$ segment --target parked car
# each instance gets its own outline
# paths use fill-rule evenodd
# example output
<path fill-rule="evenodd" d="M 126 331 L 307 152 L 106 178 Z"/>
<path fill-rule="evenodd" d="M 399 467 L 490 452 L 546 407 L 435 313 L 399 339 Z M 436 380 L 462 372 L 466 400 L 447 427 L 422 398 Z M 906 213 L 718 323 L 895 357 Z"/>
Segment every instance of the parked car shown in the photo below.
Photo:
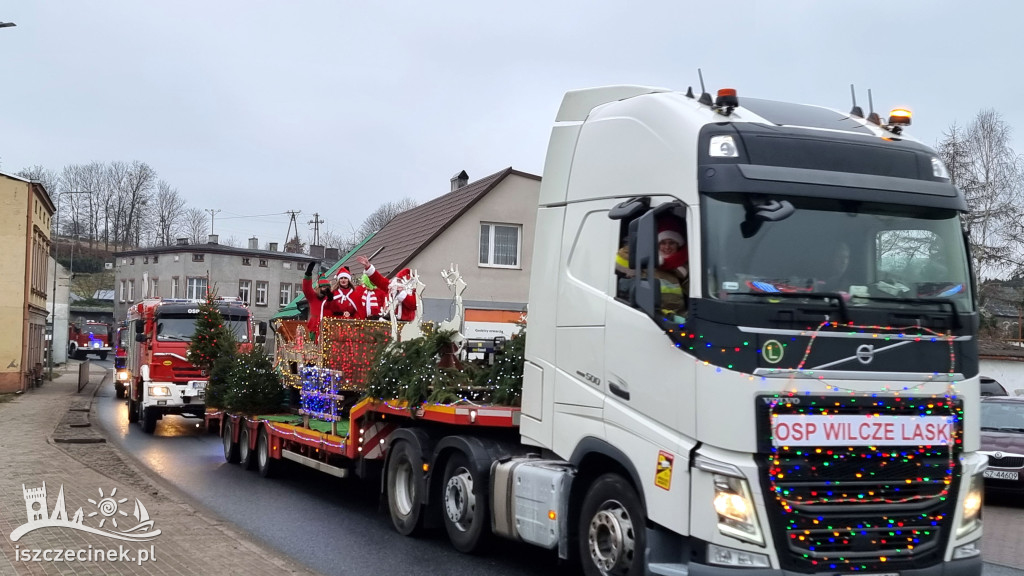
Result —
<path fill-rule="evenodd" d="M 980 390 L 981 396 L 1007 396 L 1007 393 L 1005 389 L 998 381 L 993 378 L 985 376 L 980 376 Z"/>
<path fill-rule="evenodd" d="M 989 467 L 984 473 L 986 491 L 1001 491 L 1024 493 L 1024 397 L 990 396 L 981 399 L 981 452 L 989 457 Z"/>

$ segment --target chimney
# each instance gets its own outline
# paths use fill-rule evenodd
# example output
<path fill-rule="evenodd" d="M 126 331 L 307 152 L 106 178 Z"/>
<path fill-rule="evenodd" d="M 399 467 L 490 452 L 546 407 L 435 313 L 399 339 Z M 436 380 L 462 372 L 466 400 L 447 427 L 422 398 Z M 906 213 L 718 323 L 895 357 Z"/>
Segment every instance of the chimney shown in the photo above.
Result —
<path fill-rule="evenodd" d="M 278 243 L 276 242 L 270 242 L 268 245 L 268 250 L 272 252 L 276 252 L 277 251 Z"/>
<path fill-rule="evenodd" d="M 211 244 L 218 244 L 219 240 L 219 235 L 215 234 L 209 234 L 208 237 L 208 243 Z"/>
<path fill-rule="evenodd" d="M 309 255 L 315 258 L 323 260 L 325 257 L 325 250 L 324 246 L 320 245 L 311 244 L 309 247 Z"/>
<path fill-rule="evenodd" d="M 338 248 L 325 248 L 324 260 L 331 262 L 337 262 L 340 258 L 340 252 Z"/>
<path fill-rule="evenodd" d="M 248 239 L 248 248 L 252 250 L 258 250 L 258 238 L 256 237 L 252 237 Z"/>
<path fill-rule="evenodd" d="M 468 174 L 463 170 L 458 173 L 451 178 L 451 191 L 453 192 L 467 185 L 468 183 Z"/>
<path fill-rule="evenodd" d="M 190 244 L 189 243 L 189 239 L 186 237 L 176 238 L 176 245 L 182 246 Z"/>

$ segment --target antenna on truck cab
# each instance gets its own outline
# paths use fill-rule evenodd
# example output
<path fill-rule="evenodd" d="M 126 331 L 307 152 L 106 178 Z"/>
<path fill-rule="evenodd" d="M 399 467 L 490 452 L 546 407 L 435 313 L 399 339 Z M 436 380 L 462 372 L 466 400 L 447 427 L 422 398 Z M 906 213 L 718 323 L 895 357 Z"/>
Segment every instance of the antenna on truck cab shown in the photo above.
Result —
<path fill-rule="evenodd" d="M 852 108 L 849 115 L 859 118 L 864 118 L 863 111 L 859 106 L 857 106 L 855 94 L 854 84 L 850 85 L 852 104 Z"/>
<path fill-rule="evenodd" d="M 701 89 L 702 94 L 699 99 L 698 102 L 707 106 L 712 106 L 712 100 L 710 94 L 706 90 L 701 70 L 702 69 L 698 68 L 698 72 Z"/>
<path fill-rule="evenodd" d="M 869 116 L 867 117 L 867 121 L 875 124 L 881 127 L 881 120 L 878 114 L 874 112 L 873 107 L 872 91 L 868 88 L 869 108 Z"/>

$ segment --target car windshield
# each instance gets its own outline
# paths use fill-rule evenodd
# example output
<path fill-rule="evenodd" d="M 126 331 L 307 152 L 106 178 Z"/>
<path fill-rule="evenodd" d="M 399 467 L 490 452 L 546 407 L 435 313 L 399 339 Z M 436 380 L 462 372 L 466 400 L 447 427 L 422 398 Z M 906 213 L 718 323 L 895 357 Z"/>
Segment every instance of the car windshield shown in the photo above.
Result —
<path fill-rule="evenodd" d="M 784 196 L 754 199 L 747 195 L 703 196 L 707 259 L 707 295 L 720 299 L 760 299 L 778 293 L 801 294 L 846 293 L 860 301 L 895 307 L 925 301 L 953 301 L 959 311 L 973 309 L 967 259 L 958 213 L 952 210 L 880 204 L 837 199 Z"/>
<path fill-rule="evenodd" d="M 981 406 L 981 430 L 1024 433 L 1024 404 L 1016 402 L 994 402 L 982 401 Z"/>
<path fill-rule="evenodd" d="M 190 342 L 195 331 L 196 316 L 185 314 L 162 314 L 157 317 L 157 339 L 163 341 L 177 341 Z M 249 343 L 248 318 L 243 316 L 227 316 L 224 323 L 233 333 L 237 342 L 244 343 Z"/>

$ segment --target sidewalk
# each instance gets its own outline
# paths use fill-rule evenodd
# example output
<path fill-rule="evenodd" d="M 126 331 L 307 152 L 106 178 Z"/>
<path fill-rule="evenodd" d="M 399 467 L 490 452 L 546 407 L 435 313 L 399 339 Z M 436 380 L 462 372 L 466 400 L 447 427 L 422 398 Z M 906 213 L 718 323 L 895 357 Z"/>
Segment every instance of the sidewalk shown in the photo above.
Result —
<path fill-rule="evenodd" d="M 0 405 L 0 534 L 4 545 L 0 560 L 0 574 L 174 575 L 224 574 L 316 576 L 313 572 L 276 553 L 264 549 L 229 524 L 191 507 L 178 495 L 150 478 L 108 443 L 99 430 L 89 425 L 88 416 L 94 393 L 101 384 L 109 385 L 108 369 L 93 365 L 87 387 L 77 393 L 78 362 L 71 361 L 56 379 Z M 31 505 L 23 489 L 40 489 L 45 482 L 45 518 L 51 518 L 62 507 L 58 497 L 63 487 L 63 502 L 67 521 L 82 510 L 80 525 L 92 531 L 61 526 L 40 527 L 20 535 L 17 543 L 11 540 L 12 532 L 28 522 L 27 507 Z M 117 539 L 109 534 L 122 534 L 146 520 L 146 511 L 152 523 L 130 534 L 161 532 L 144 540 Z M 60 561 L 29 560 L 37 549 L 69 550 Z M 118 559 L 102 557 L 100 551 L 117 550 Z M 145 509 L 138 519 L 134 515 L 137 500 Z M 156 557 L 139 562 L 144 553 Z"/>

